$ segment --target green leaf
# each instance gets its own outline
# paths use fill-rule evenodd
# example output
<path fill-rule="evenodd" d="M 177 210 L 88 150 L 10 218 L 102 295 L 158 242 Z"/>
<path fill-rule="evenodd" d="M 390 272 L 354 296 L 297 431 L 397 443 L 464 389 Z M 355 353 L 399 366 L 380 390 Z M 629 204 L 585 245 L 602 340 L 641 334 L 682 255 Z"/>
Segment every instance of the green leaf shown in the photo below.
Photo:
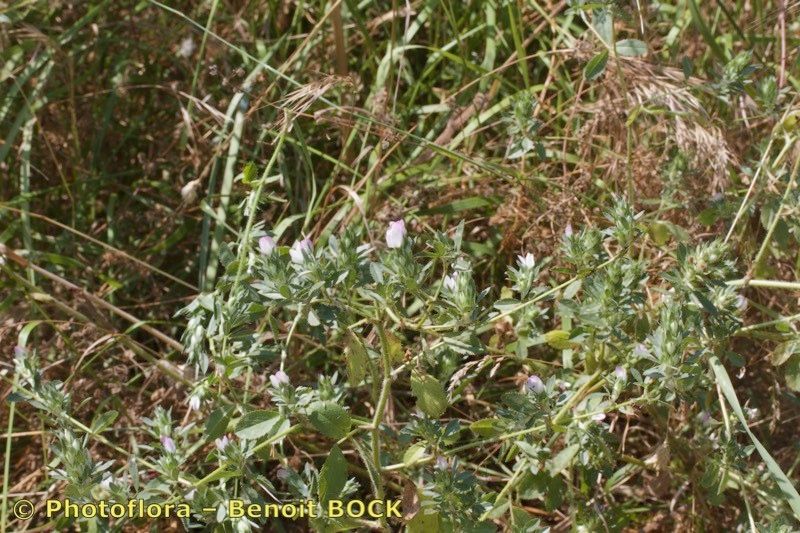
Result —
<path fill-rule="evenodd" d="M 608 51 L 604 49 L 604 51 L 596 55 L 588 62 L 584 68 L 584 77 L 589 81 L 593 81 L 598 78 L 604 73 L 608 59 Z"/>
<path fill-rule="evenodd" d="M 670 235 L 669 229 L 666 224 L 660 221 L 654 221 L 650 227 L 650 234 L 654 241 L 657 246 L 662 246 L 668 242 Z"/>
<path fill-rule="evenodd" d="M 714 224 L 719 218 L 720 213 L 717 208 L 713 207 L 709 207 L 700 212 L 697 218 L 700 223 L 706 226 L 710 226 Z"/>
<path fill-rule="evenodd" d="M 118 412 L 115 410 L 111 410 L 100 415 L 93 421 L 92 426 L 92 433 L 100 433 L 106 429 L 111 426 L 118 416 Z"/>
<path fill-rule="evenodd" d="M 563 298 L 568 300 L 574 298 L 574 297 L 582 287 L 582 279 L 577 279 L 568 285 L 565 289 L 563 294 Z"/>
<path fill-rule="evenodd" d="M 492 437 L 497 435 L 501 432 L 498 426 L 498 420 L 495 418 L 484 418 L 471 423 L 469 427 L 472 432 L 481 437 Z"/>
<path fill-rule="evenodd" d="M 780 344 L 771 352 L 770 357 L 771 361 L 774 366 L 778 366 L 782 365 L 790 359 L 795 354 L 800 353 L 800 341 L 791 340 Z"/>
<path fill-rule="evenodd" d="M 447 399 L 443 387 L 435 377 L 419 372 L 415 372 L 411 378 L 411 388 L 413 393 L 417 399 L 417 407 L 427 415 L 432 418 L 437 418 L 441 416 L 448 406 Z"/>
<path fill-rule="evenodd" d="M 613 14 L 611 10 L 606 8 L 596 8 L 592 10 L 592 16 L 591 23 L 599 35 L 606 45 L 610 46 L 613 34 Z M 584 4 L 584 9 L 587 9 Z"/>
<path fill-rule="evenodd" d="M 365 379 L 367 369 L 369 364 L 369 360 L 366 349 L 362 342 L 354 334 L 350 333 L 346 358 L 346 367 L 348 376 L 351 386 L 355 387 Z"/>
<path fill-rule="evenodd" d="M 211 474 L 206 478 L 204 478 L 205 484 L 209 484 L 221 480 L 239 476 L 239 472 L 235 470 L 227 470 L 223 469 L 223 470 L 216 471 Z"/>
<path fill-rule="evenodd" d="M 28 401 L 25 397 L 16 392 L 12 392 L 6 397 L 6 401 L 9 403 L 13 403 L 26 402 Z"/>
<path fill-rule="evenodd" d="M 786 383 L 789 388 L 796 392 L 800 392 L 800 355 L 794 355 L 789 360 L 784 369 Z"/>
<path fill-rule="evenodd" d="M 241 418 L 237 424 L 234 432 L 240 438 L 253 440 L 276 433 L 284 420 L 284 417 L 274 410 L 256 410 L 246 414 Z"/>
<path fill-rule="evenodd" d="M 502 312 L 509 312 L 513 310 L 520 305 L 520 301 L 512 298 L 506 298 L 499 300 L 494 303 L 494 308 Z"/>
<path fill-rule="evenodd" d="M 243 171 L 242 178 L 242 182 L 249 185 L 255 180 L 256 176 L 256 167 L 255 163 L 251 161 L 246 164 Z"/>
<path fill-rule="evenodd" d="M 647 52 L 647 45 L 643 41 L 636 39 L 623 39 L 616 42 L 615 49 L 619 56 L 628 57 L 637 57 L 645 55 Z"/>
<path fill-rule="evenodd" d="M 581 445 L 573 444 L 563 449 L 554 457 L 550 463 L 549 470 L 551 475 L 555 476 L 559 474 L 568 467 L 579 450 Z"/>
<path fill-rule="evenodd" d="M 407 524 L 406 533 L 438 533 L 440 530 L 440 517 L 439 513 L 429 508 L 422 507 L 417 513 Z"/>
<path fill-rule="evenodd" d="M 421 209 L 418 214 L 422 215 L 449 214 L 454 214 L 459 212 L 477 209 L 492 206 L 498 202 L 493 197 L 476 196 L 457 200 L 447 204 L 427 209 Z"/>
<path fill-rule="evenodd" d="M 205 432 L 208 439 L 215 439 L 221 437 L 226 431 L 230 418 L 228 410 L 221 408 L 216 408 L 210 415 L 205 425 Z"/>
<path fill-rule="evenodd" d="M 331 401 L 317 402 L 310 415 L 309 418 L 314 427 L 322 433 L 327 436 L 334 439 L 342 439 L 349 431 L 352 423 L 350 415 L 340 406 L 336 403 Z"/>
<path fill-rule="evenodd" d="M 318 492 L 319 500 L 322 504 L 338 497 L 345 485 L 347 480 L 347 462 L 343 454 L 338 446 L 334 445 L 329 454 L 320 472 Z"/>
<path fill-rule="evenodd" d="M 410 447 L 406 450 L 403 456 L 403 463 L 406 465 L 410 465 L 415 463 L 420 460 L 426 456 L 425 452 L 426 448 L 425 444 L 421 443 L 416 443 Z"/>
<path fill-rule="evenodd" d="M 403 362 L 404 357 L 404 353 L 402 345 L 398 337 L 390 332 L 385 332 L 384 336 L 385 340 L 384 353 L 388 356 L 390 361 L 395 364 Z"/>
<path fill-rule="evenodd" d="M 750 430 L 727 371 L 717 356 L 713 355 L 709 358 L 709 362 L 715 374 L 716 380 L 724 396 L 743 427 L 750 437 L 758 452 L 778 486 L 783 493 L 787 502 L 793 511 L 795 518 L 800 519 L 800 496 L 793 484 L 767 450 Z"/>

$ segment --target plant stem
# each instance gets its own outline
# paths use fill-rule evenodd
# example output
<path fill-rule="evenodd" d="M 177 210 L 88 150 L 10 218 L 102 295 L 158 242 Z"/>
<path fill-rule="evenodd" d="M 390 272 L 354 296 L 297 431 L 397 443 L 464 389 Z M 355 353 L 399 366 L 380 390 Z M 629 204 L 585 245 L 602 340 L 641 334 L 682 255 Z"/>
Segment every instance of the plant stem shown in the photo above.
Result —
<path fill-rule="evenodd" d="M 380 394 L 376 406 L 372 424 L 372 459 L 377 476 L 375 491 L 375 495 L 377 499 L 384 499 L 384 492 L 382 478 L 382 469 L 380 457 L 380 426 L 382 422 L 391 387 L 391 364 L 388 345 L 382 325 L 379 325 L 377 329 L 379 335 L 381 347 L 381 355 L 383 371 L 383 379 Z"/>
<path fill-rule="evenodd" d="M 267 165 L 255 189 L 249 198 L 248 207 L 248 218 L 243 232 L 240 238 L 241 244 L 238 251 L 237 258 L 238 263 L 236 275 L 232 286 L 229 293 L 228 304 L 232 301 L 236 289 L 244 271 L 245 260 L 250 247 L 250 236 L 255 221 L 258 205 L 266 180 L 276 161 L 282 147 L 284 141 L 286 128 L 284 128 L 278 137 L 277 144 Z"/>

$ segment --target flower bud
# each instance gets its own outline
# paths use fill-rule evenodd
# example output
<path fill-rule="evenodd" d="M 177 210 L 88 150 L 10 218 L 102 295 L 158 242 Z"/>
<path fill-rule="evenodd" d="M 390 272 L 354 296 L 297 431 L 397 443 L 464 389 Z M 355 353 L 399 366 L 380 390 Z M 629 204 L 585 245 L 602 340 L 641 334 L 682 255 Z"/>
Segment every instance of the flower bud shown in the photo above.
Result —
<path fill-rule="evenodd" d="M 176 446 L 172 438 L 163 434 L 160 438 L 161 443 L 165 451 L 169 453 L 176 453 Z"/>
<path fill-rule="evenodd" d="M 525 385 L 527 390 L 533 392 L 537 394 L 542 394 L 545 390 L 545 385 L 541 378 L 535 374 L 528 377 Z"/>

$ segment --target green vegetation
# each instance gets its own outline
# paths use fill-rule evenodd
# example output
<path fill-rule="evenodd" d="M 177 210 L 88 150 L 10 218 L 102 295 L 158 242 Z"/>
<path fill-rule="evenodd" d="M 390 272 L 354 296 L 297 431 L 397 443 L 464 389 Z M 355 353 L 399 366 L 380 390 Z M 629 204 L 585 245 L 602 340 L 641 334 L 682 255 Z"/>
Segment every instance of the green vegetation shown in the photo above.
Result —
<path fill-rule="evenodd" d="M 71 530 L 339 531 L 353 529 L 424 531 L 796 531 L 800 522 L 798 421 L 800 414 L 800 104 L 800 4 L 789 0 L 643 2 L 498 0 L 161 2 L 11 0 L 0 3 L 0 459 L 0 531 Z M 46 499 L 190 504 L 191 516 L 160 519 L 45 516 Z M 308 519 L 230 517 L 225 511 L 232 497 L 261 505 L 316 500 L 322 512 Z M 401 499 L 402 517 L 328 517 L 325 504 L 337 500 Z M 35 505 L 32 519 L 20 520 L 16 503 L 25 498 Z"/>

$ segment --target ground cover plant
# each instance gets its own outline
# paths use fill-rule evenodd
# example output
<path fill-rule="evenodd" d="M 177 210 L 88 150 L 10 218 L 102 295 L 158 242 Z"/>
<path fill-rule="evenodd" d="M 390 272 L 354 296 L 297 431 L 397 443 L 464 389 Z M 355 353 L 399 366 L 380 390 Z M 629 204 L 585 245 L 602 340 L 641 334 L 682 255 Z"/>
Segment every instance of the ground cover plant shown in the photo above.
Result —
<path fill-rule="evenodd" d="M 175 2 L 50 1 L 0 1 L 0 469 L 0 531 L 615 531 L 795 531 L 799 528 L 800 302 L 800 128 L 800 4 L 789 0 L 713 2 L 450 0 L 297 2 L 278 0 Z M 49 506 L 64 501 L 185 505 L 169 516 L 71 514 Z M 312 501 L 313 517 L 232 514 L 232 500 L 264 506 Z M 393 513 L 335 512 L 331 502 L 396 501 Z"/>

